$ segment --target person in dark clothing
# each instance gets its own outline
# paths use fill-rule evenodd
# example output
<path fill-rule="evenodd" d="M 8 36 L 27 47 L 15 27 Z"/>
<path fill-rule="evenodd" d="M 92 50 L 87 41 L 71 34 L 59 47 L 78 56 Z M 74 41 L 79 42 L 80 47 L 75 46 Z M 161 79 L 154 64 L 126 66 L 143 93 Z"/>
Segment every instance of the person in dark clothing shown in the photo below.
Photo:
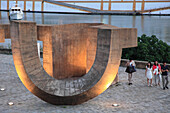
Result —
<path fill-rule="evenodd" d="M 130 58 L 128 62 L 126 64 L 127 67 L 125 72 L 129 73 L 128 74 L 128 78 L 129 84 L 127 85 L 132 85 L 132 73 L 135 72 L 136 72 L 135 66 L 136 66 L 134 61 Z"/>
<path fill-rule="evenodd" d="M 168 86 L 169 81 L 168 80 L 168 65 L 167 67 L 166 62 L 163 62 L 163 65 L 161 66 L 162 76 L 163 90 L 165 90 L 165 88 L 169 89 Z M 166 84 L 165 82 L 166 80 Z"/>

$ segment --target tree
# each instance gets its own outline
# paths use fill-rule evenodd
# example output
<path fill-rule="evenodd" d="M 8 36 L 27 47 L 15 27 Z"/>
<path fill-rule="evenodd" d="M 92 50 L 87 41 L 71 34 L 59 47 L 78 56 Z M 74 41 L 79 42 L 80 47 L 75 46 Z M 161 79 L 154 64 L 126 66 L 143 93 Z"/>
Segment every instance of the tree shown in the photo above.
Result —
<path fill-rule="evenodd" d="M 129 59 L 131 56 L 134 60 L 149 61 L 156 61 L 160 62 L 167 61 L 165 62 L 170 63 L 170 46 L 166 43 L 161 40 L 160 40 L 154 35 L 150 36 L 152 37 L 147 36 L 144 34 L 140 37 L 138 37 L 138 47 L 133 48 L 129 48 L 123 49 L 122 56 L 123 59 Z"/>

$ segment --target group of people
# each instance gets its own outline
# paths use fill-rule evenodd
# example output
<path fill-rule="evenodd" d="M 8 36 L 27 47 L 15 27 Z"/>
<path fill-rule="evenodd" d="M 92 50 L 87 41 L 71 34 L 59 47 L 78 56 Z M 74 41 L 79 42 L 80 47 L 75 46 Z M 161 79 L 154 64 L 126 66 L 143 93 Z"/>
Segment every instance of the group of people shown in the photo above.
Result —
<path fill-rule="evenodd" d="M 158 65 L 158 61 L 155 61 L 153 67 L 151 63 L 152 62 L 148 62 L 146 68 L 145 75 L 147 78 L 147 85 L 151 87 L 152 85 L 153 87 L 152 82 L 152 78 L 154 78 L 155 82 L 155 86 L 158 86 L 156 85 L 160 86 L 161 79 L 162 81 L 163 90 L 168 89 L 169 89 L 168 86 L 169 81 L 168 80 L 168 66 L 167 66 L 165 61 L 164 61 L 162 66 L 161 67 L 159 63 Z M 135 72 L 136 72 L 135 66 L 136 66 L 134 61 L 131 59 L 130 58 L 126 65 L 127 67 L 125 72 L 129 73 L 128 74 L 128 81 L 129 81 L 128 85 L 132 85 L 132 73 Z"/>
<path fill-rule="evenodd" d="M 152 78 L 154 77 L 155 82 L 155 86 L 159 85 L 160 87 L 161 78 L 162 80 L 163 90 L 168 89 L 169 89 L 168 86 L 168 81 L 169 83 L 168 78 L 168 66 L 166 65 L 166 61 L 165 63 L 164 61 L 162 66 L 159 65 L 157 61 L 155 61 L 153 67 L 151 63 L 152 62 L 148 62 L 147 66 L 146 67 L 145 75 L 147 78 L 147 82 L 148 86 L 152 86 Z"/>

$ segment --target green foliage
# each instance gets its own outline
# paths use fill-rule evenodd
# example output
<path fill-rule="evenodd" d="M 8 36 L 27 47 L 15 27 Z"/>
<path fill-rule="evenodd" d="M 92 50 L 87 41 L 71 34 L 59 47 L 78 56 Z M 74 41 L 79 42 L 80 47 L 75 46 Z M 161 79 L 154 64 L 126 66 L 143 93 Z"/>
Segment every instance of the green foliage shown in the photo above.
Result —
<path fill-rule="evenodd" d="M 160 40 L 154 35 L 150 36 L 152 37 L 147 36 L 144 34 L 140 37 L 138 37 L 138 47 L 133 48 L 129 48 L 123 49 L 122 56 L 123 59 L 127 59 L 131 58 L 135 60 L 148 61 L 156 61 L 156 59 L 159 62 L 167 61 L 165 62 L 170 63 L 170 46 L 166 43 L 161 40 Z"/>

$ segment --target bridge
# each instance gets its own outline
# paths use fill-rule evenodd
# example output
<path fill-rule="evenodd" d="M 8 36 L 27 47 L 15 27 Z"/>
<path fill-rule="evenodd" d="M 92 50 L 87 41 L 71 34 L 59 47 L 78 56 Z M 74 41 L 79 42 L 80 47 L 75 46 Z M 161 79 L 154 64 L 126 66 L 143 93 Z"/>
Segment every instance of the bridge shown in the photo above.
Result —
<path fill-rule="evenodd" d="M 27 3 L 28 2 L 32 1 L 32 10 L 30 11 L 35 11 L 36 4 L 35 3 L 35 2 L 39 2 L 41 4 L 41 8 L 40 11 L 45 11 L 44 8 L 44 4 L 47 3 L 60 6 L 65 7 L 82 11 L 90 13 L 131 13 L 138 12 L 142 14 L 143 13 L 152 12 L 157 11 L 170 9 L 170 4 L 170 0 L 139 0 L 133 0 L 129 1 L 121 0 L 118 1 L 114 0 L 98 0 L 94 1 L 82 0 L 73 0 L 75 1 L 67 0 L 0 0 L 0 8 L 1 10 L 1 5 L 2 1 L 7 1 L 7 5 L 6 10 L 9 10 L 10 2 L 11 1 L 16 1 L 16 3 L 20 2 L 22 1 L 24 5 L 24 11 L 26 11 Z M 115 10 L 113 6 L 114 4 L 118 4 L 116 3 L 123 4 L 121 5 L 129 3 L 134 4 L 131 6 L 131 10 Z M 160 3 L 165 3 L 169 4 L 169 6 L 164 6 L 151 9 L 147 9 L 147 7 L 145 5 L 149 3 L 149 4 Z M 92 8 L 87 6 L 83 6 L 80 4 L 85 4 L 83 3 L 88 4 L 94 4 L 94 7 L 96 4 L 100 4 L 100 8 L 96 9 L 97 8 Z M 139 3 L 141 8 L 139 11 L 139 5 L 138 5 Z M 58 11 L 53 11 L 56 12 Z"/>

